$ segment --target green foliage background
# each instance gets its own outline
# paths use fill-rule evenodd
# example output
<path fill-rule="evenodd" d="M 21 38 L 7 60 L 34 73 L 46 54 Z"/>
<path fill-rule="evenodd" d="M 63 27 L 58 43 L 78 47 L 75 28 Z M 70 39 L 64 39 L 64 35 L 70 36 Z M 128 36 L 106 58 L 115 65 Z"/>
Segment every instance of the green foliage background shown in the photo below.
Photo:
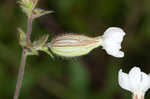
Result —
<path fill-rule="evenodd" d="M 40 0 L 38 6 L 45 9 L 54 11 L 54 13 L 49 15 L 44 16 L 36 20 L 33 25 L 32 40 L 37 39 L 41 36 L 46 33 L 50 35 L 50 40 L 58 35 L 66 33 L 75 33 L 84 34 L 90 36 L 95 36 L 102 35 L 105 30 L 109 27 L 113 26 L 117 26 L 123 28 L 127 34 L 123 43 L 123 49 L 122 49 L 125 53 L 125 57 L 121 59 L 115 58 L 106 54 L 106 52 L 100 48 L 93 50 L 90 54 L 80 57 L 69 59 L 58 57 L 56 55 L 55 59 L 51 59 L 47 54 L 41 52 L 39 56 L 31 56 L 28 58 L 25 73 L 22 89 L 21 90 L 20 99 L 130 99 L 132 94 L 120 88 L 118 84 L 118 73 L 119 69 L 123 68 L 123 71 L 127 72 L 134 66 L 139 66 L 144 72 L 149 73 L 150 71 L 150 53 L 149 55 L 150 46 L 149 41 L 150 43 L 150 5 L 149 7 L 150 1 L 148 0 Z M 21 54 L 21 48 L 18 42 L 18 35 L 17 28 L 20 27 L 26 30 L 26 26 L 27 22 L 26 16 L 22 12 L 15 0 L 0 0 L 0 99 L 12 99 L 14 93 L 18 71 L 20 62 Z M 150 91 L 146 95 L 146 99 L 150 98 Z"/>

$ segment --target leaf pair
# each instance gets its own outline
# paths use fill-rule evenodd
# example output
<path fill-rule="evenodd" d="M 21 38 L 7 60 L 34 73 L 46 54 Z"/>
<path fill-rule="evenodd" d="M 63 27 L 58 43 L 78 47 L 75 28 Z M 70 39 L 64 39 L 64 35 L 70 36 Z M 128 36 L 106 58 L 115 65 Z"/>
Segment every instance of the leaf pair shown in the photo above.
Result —
<path fill-rule="evenodd" d="M 46 47 L 46 44 L 48 40 L 48 37 L 50 36 L 46 35 L 42 36 L 39 40 L 32 42 L 34 43 L 28 42 L 27 43 L 25 32 L 21 30 L 23 29 L 18 28 L 19 34 L 19 41 L 21 46 L 26 49 L 27 55 L 38 55 L 38 51 L 42 51 L 47 53 L 48 54 L 52 57 L 54 56 L 49 52 L 47 45 Z"/>
<path fill-rule="evenodd" d="M 52 13 L 52 11 L 46 11 L 42 9 L 38 8 L 35 8 L 38 2 L 38 0 L 20 0 L 19 2 L 20 6 L 25 14 L 30 18 L 34 19 L 47 14 Z"/>

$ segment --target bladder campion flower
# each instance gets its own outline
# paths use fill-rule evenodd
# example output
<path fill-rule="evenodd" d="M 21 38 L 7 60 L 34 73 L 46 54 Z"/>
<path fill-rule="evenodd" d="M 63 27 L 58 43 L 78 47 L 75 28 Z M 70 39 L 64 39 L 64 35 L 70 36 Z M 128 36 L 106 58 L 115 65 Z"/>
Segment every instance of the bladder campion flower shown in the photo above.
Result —
<path fill-rule="evenodd" d="M 104 33 L 104 35 L 97 37 L 89 37 L 84 35 L 74 34 L 67 34 L 60 36 L 59 36 L 54 39 L 49 43 L 48 42 L 48 47 L 50 48 L 52 52 L 58 55 L 66 57 L 72 57 L 79 56 L 87 54 L 95 48 L 102 46 L 104 50 L 105 49 L 108 54 L 113 56 L 116 57 L 123 57 L 124 55 L 124 53 L 120 51 L 121 47 L 121 43 L 125 34 L 125 33 L 121 28 L 115 27 L 110 27 L 112 28 L 108 28 Z"/>
<path fill-rule="evenodd" d="M 133 67 L 129 72 L 129 74 L 127 74 L 123 72 L 122 73 L 122 68 L 119 72 L 118 77 L 119 84 L 121 87 L 122 88 L 129 91 L 133 93 L 133 99 L 144 99 L 144 95 L 146 91 L 150 88 L 150 75 L 145 74 L 147 73 L 141 72 L 140 68 L 136 67 Z"/>

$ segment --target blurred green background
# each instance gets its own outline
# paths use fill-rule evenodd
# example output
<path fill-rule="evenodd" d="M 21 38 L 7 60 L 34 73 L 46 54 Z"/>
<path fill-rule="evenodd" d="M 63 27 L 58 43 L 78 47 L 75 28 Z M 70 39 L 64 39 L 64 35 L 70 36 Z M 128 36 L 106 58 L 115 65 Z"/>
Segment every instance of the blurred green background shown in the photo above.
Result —
<path fill-rule="evenodd" d="M 122 49 L 125 53 L 125 57 L 121 59 L 116 58 L 108 55 L 105 51 L 100 48 L 93 50 L 90 54 L 80 57 L 68 59 L 56 56 L 55 59 L 50 58 L 46 53 L 41 52 L 39 56 L 31 56 L 28 58 L 22 87 L 19 99 L 131 99 L 131 93 L 124 90 L 119 87 L 118 82 L 118 73 L 119 69 L 123 68 L 123 71 L 127 72 L 134 66 L 139 66 L 145 73 L 150 73 L 150 53 L 149 55 L 150 47 L 150 5 L 150 0 L 39 0 L 38 7 L 49 10 L 53 10 L 55 13 L 41 17 L 35 21 L 33 25 L 32 40 L 36 40 L 44 34 L 49 34 L 50 36 L 49 41 L 58 35 L 66 33 L 77 33 L 87 35 L 92 37 L 102 35 L 103 33 L 108 27 L 115 26 L 123 28 L 127 34 L 122 44 L 123 48 Z M 25 15 L 21 10 L 18 5 L 17 0 L 0 0 L 0 99 L 12 99 L 14 93 L 17 77 L 20 62 L 21 54 L 21 48 L 18 42 L 18 35 L 17 28 L 20 27 L 26 30 L 27 19 Z M 146 99 L 150 98 L 150 90 L 146 95 Z"/>

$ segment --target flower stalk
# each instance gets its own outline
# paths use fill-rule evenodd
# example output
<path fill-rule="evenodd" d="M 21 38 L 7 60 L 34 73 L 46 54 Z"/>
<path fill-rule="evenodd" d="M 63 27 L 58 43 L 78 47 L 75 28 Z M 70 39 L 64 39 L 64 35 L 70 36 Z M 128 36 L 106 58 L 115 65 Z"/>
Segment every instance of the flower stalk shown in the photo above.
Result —
<path fill-rule="evenodd" d="M 25 48 L 26 47 L 23 47 L 21 61 L 20 65 L 19 70 L 17 81 L 16 88 L 15 92 L 14 97 L 13 99 L 18 99 L 20 91 L 21 88 L 24 75 L 25 68 L 27 56 L 28 56 L 27 52 Z M 29 18 L 28 19 L 27 29 L 26 38 L 27 42 L 31 43 L 29 42 L 31 42 L 30 38 L 32 30 L 32 21 L 33 21 L 31 17 Z"/>
<path fill-rule="evenodd" d="M 31 16 L 30 18 L 29 16 L 28 21 L 27 28 L 28 26 L 27 31 L 26 38 L 27 42 L 31 42 L 30 38 L 32 29 L 32 24 L 33 20 Z"/>
<path fill-rule="evenodd" d="M 22 52 L 21 62 L 19 70 L 17 82 L 16 87 L 15 93 L 13 99 L 18 99 L 21 87 L 23 79 L 24 73 L 26 62 L 27 56 L 24 48 Z"/>
<path fill-rule="evenodd" d="M 41 16 L 52 12 L 50 11 L 46 11 L 41 9 L 39 10 L 38 11 L 36 7 L 35 9 L 36 3 L 37 5 L 38 0 L 20 0 L 19 2 L 20 6 L 25 14 L 26 14 L 28 18 L 27 23 L 27 31 L 26 33 L 19 28 L 18 29 L 20 35 L 19 42 L 22 47 L 22 54 L 19 70 L 17 81 L 16 88 L 13 99 L 18 99 L 20 91 L 21 88 L 24 75 L 25 68 L 27 57 L 27 56 L 32 55 L 38 55 L 38 52 L 39 50 L 48 53 L 47 49 L 45 48 L 45 44 L 47 41 L 48 40 L 48 36 L 43 36 L 40 40 L 36 41 L 33 42 L 35 43 L 32 43 L 30 38 L 31 38 L 32 27 L 32 23 L 34 19 Z"/>

